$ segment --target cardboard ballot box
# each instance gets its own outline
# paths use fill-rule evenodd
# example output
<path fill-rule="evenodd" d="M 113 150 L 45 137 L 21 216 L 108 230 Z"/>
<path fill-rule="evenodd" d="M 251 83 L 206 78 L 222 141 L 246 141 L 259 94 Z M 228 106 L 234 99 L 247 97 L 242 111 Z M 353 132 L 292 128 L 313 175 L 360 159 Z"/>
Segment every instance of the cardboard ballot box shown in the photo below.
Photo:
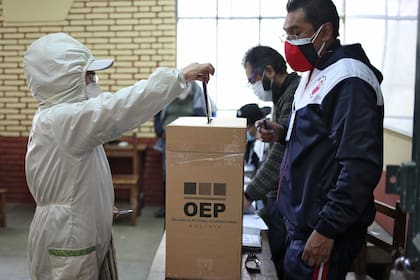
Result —
<path fill-rule="evenodd" d="M 209 125 L 205 117 L 181 117 L 167 126 L 166 133 L 166 277 L 178 279 L 222 279 L 231 280 L 240 279 L 241 264 L 243 176 L 243 159 L 246 143 L 246 119 L 242 118 L 223 119 L 215 117 Z"/>

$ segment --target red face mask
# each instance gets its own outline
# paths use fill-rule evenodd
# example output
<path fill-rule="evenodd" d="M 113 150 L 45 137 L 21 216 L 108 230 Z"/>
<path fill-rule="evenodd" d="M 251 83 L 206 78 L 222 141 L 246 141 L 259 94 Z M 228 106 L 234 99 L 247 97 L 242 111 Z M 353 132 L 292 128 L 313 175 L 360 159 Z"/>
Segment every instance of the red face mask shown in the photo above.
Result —
<path fill-rule="evenodd" d="M 313 45 L 313 43 L 318 35 L 322 28 L 322 24 L 319 29 L 315 32 L 313 36 L 309 38 L 303 38 L 292 40 L 287 40 L 285 43 L 285 53 L 286 59 L 288 63 L 294 71 L 303 72 L 308 71 L 314 69 L 319 59 L 319 55 L 322 51 L 325 45 L 325 42 L 317 53 Z"/>

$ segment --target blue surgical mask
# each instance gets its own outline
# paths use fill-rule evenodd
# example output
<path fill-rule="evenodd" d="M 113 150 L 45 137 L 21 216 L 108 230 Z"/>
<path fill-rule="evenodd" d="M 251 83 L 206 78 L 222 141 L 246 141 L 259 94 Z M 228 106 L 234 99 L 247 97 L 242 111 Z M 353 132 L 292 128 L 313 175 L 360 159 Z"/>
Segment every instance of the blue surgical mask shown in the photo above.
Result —
<path fill-rule="evenodd" d="M 248 130 L 246 133 L 247 141 L 250 142 L 255 141 L 256 140 L 256 136 L 252 136 L 249 132 Z"/>

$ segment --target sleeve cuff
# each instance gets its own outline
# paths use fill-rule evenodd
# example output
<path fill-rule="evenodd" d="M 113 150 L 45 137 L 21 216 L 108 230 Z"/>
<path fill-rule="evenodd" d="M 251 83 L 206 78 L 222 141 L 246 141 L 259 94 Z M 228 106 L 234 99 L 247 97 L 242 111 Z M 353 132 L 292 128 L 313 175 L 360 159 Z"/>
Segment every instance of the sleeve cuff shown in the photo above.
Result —
<path fill-rule="evenodd" d="M 321 234 L 331 239 L 335 239 L 336 235 L 336 232 L 334 228 L 322 219 L 321 218 L 316 227 L 316 231 Z"/>
<path fill-rule="evenodd" d="M 283 130 L 283 137 L 280 137 L 280 138 L 277 142 L 283 145 L 286 145 L 286 136 L 288 128 L 288 126 L 286 125 L 281 124 L 281 126 Z"/>
<path fill-rule="evenodd" d="M 244 192 L 244 195 L 247 200 L 251 202 L 255 200 L 251 198 L 247 192 Z"/>
<path fill-rule="evenodd" d="M 189 81 L 186 81 L 184 77 L 184 73 L 179 69 L 176 69 L 176 70 L 178 73 L 177 79 L 182 89 L 183 87 L 183 89 L 187 88 L 188 82 Z"/>

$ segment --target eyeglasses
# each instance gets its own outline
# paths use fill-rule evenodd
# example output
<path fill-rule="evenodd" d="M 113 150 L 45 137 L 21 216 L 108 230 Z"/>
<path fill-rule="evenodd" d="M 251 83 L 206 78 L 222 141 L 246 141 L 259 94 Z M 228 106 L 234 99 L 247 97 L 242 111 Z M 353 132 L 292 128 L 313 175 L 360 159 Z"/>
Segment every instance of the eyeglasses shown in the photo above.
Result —
<path fill-rule="evenodd" d="M 284 43 L 286 41 L 290 41 L 302 39 L 308 37 L 303 37 L 305 36 L 312 32 L 314 33 L 309 37 L 311 42 L 317 35 L 318 35 L 324 25 L 323 23 L 322 25 L 317 28 L 316 31 L 308 31 L 302 32 L 298 34 L 293 34 L 289 35 L 286 33 L 285 33 L 280 36 L 280 40 Z"/>
<path fill-rule="evenodd" d="M 297 34 L 290 34 L 290 35 L 286 33 L 282 34 L 280 37 L 281 42 L 291 41 L 303 38 L 305 36 L 311 32 L 312 31 L 308 31 Z"/>
<path fill-rule="evenodd" d="M 255 70 L 248 79 L 249 84 L 254 84 L 256 80 L 256 75 L 257 77 L 258 72 L 259 71 Z"/>
<path fill-rule="evenodd" d="M 99 79 L 95 72 L 93 71 L 88 71 L 87 73 L 86 71 L 85 82 L 86 80 L 86 85 L 90 84 L 91 83 L 99 83 Z"/>

